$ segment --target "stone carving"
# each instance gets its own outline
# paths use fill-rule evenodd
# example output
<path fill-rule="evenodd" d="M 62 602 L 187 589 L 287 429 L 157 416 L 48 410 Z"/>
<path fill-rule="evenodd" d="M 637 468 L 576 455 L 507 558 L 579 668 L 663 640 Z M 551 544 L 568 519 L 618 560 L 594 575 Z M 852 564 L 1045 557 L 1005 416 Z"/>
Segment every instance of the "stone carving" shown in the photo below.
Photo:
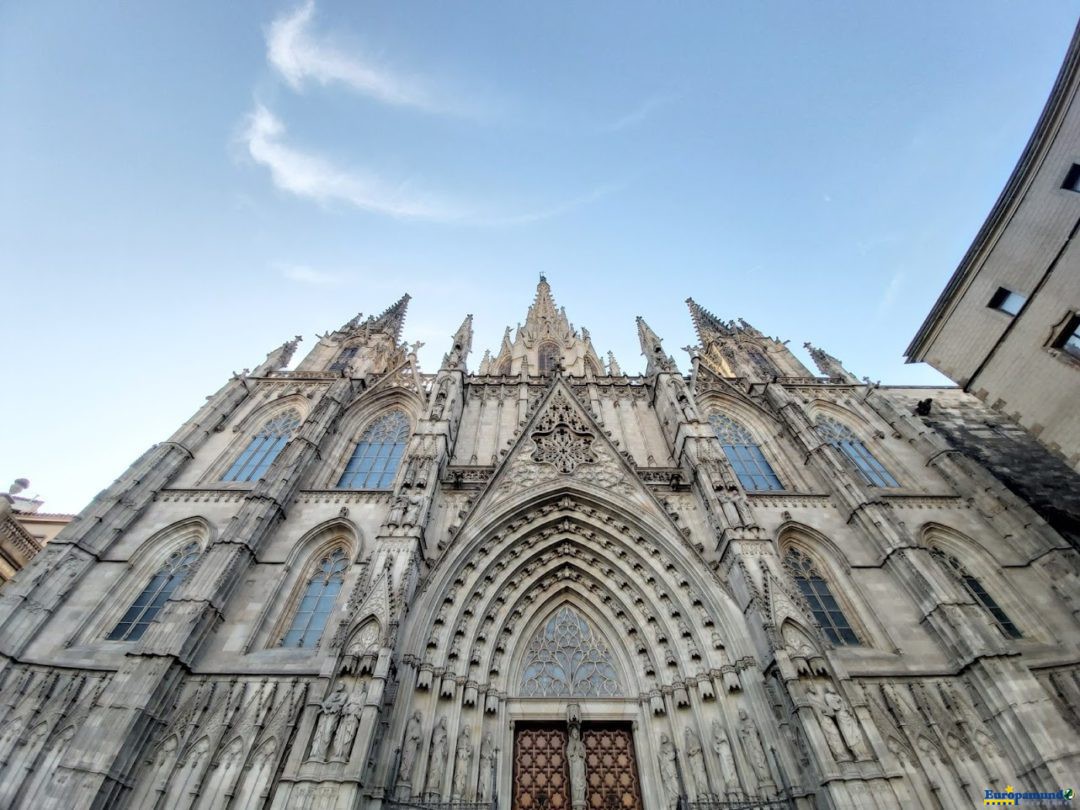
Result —
<path fill-rule="evenodd" d="M 333 740 L 339 717 L 347 700 L 347 696 L 344 683 L 339 682 L 329 696 L 323 701 L 319 717 L 314 732 L 310 758 L 316 760 L 325 760 L 330 746 Z"/>
<path fill-rule="evenodd" d="M 417 754 L 422 740 L 422 714 L 417 710 L 409 719 L 406 725 L 399 763 L 398 774 L 399 791 L 406 798 L 411 796 L 411 787 Z"/>
<path fill-rule="evenodd" d="M 466 724 L 459 735 L 456 752 L 454 777 L 452 794 L 454 799 L 460 801 L 467 798 L 468 780 L 473 753 L 473 747 L 471 741 L 470 727 Z"/>
<path fill-rule="evenodd" d="M 366 683 L 359 688 L 358 694 L 349 700 L 345 707 L 334 737 L 331 752 L 331 759 L 337 761 L 347 761 L 351 754 L 353 743 L 359 727 L 359 720 L 363 707 L 367 689 Z"/>
<path fill-rule="evenodd" d="M 694 787 L 697 796 L 702 797 L 710 795 L 707 773 L 704 758 L 704 752 L 698 735 L 689 725 L 685 730 L 685 748 Z"/>
<path fill-rule="evenodd" d="M 679 782 L 676 750 L 672 741 L 665 733 L 660 736 L 659 753 L 662 788 L 664 792 L 664 807 L 668 810 L 674 810 L 678 807 L 681 792 Z"/>
<path fill-rule="evenodd" d="M 579 464 L 597 462 L 591 447 L 595 437 L 587 422 L 572 405 L 563 391 L 559 390 L 552 395 L 545 411 L 537 422 L 531 436 L 536 448 L 532 456 L 534 461 L 551 464 L 562 474 L 572 473 Z"/>
<path fill-rule="evenodd" d="M 814 691 L 809 691 L 808 696 L 816 711 L 821 729 L 833 758 L 838 762 L 849 761 L 851 757 L 844 742 L 837 723 L 836 713 L 834 709 L 828 705 L 826 699 Z"/>
<path fill-rule="evenodd" d="M 581 615 L 569 605 L 564 605 L 543 625 L 537 630 L 526 651 L 521 687 L 521 696 L 566 697 L 601 697 L 620 696 L 622 692 L 610 649 Z"/>
<path fill-rule="evenodd" d="M 759 782 L 764 785 L 772 785 L 772 780 L 764 748 L 756 726 L 745 709 L 739 708 L 739 734 L 744 752 Z"/>
<path fill-rule="evenodd" d="M 738 791 L 740 787 L 732 748 L 725 730 L 720 720 L 714 720 L 712 724 L 713 749 L 719 759 L 724 786 L 724 790 L 729 793 Z"/>
<path fill-rule="evenodd" d="M 488 732 L 483 737 L 480 748 L 479 761 L 479 770 L 478 801 L 488 804 L 491 800 L 493 791 L 493 778 L 495 766 L 495 755 L 492 734 Z"/>
<path fill-rule="evenodd" d="M 576 723 L 570 726 L 569 738 L 566 748 L 566 755 L 569 767 L 571 800 L 573 808 L 584 808 L 587 783 L 585 770 L 586 762 L 586 756 L 585 747 L 580 735 L 580 728 Z"/>
<path fill-rule="evenodd" d="M 858 723 L 847 704 L 831 685 L 827 685 L 822 696 L 812 691 L 809 695 L 819 716 L 820 724 L 830 750 L 837 761 L 846 761 L 853 758 L 857 760 L 866 759 L 869 755 Z"/>
<path fill-rule="evenodd" d="M 441 794 L 443 778 L 447 764 L 448 750 L 448 736 L 446 718 L 442 717 L 438 722 L 433 732 L 431 751 L 427 776 L 427 786 L 426 791 L 429 798 L 436 798 Z"/>

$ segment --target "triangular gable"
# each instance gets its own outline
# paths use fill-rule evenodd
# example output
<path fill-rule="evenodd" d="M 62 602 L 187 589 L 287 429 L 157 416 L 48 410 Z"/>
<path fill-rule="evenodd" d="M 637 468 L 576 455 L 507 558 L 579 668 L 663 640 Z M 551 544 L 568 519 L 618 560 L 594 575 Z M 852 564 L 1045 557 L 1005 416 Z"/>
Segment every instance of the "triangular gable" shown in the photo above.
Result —
<path fill-rule="evenodd" d="M 402 363 L 382 376 L 363 392 L 365 396 L 370 395 L 372 392 L 397 388 L 403 388 L 419 396 L 426 408 L 427 397 L 419 371 L 414 364 L 410 356 Z"/>

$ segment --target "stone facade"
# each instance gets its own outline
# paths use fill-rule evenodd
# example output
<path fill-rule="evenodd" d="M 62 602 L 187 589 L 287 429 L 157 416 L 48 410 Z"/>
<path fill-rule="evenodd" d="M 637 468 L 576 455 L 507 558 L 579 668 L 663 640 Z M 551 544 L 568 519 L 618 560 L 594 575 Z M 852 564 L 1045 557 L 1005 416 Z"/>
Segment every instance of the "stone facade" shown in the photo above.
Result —
<path fill-rule="evenodd" d="M 1080 291 L 1080 245 L 1075 237 L 1080 226 L 1080 53 L 1080 31 L 1078 27 L 1039 121 L 1007 184 L 968 251 L 906 351 L 909 361 L 925 361 L 999 412 L 1023 426 L 1075 470 L 1080 470 Z"/>
<path fill-rule="evenodd" d="M 643 319 L 636 325 L 648 368 L 638 377 L 600 359 L 585 330 L 572 327 L 542 279 L 524 325 L 470 373 L 471 315 L 454 336 L 436 374 L 421 373 L 413 347 L 401 341 L 407 296 L 384 312 L 325 334 L 292 372 L 293 340 L 227 382 L 174 436 L 145 452 L 0 593 L 0 806 L 18 808 L 326 809 L 443 806 L 676 808 L 681 802 L 772 801 L 790 807 L 963 807 L 1008 784 L 1045 792 L 1068 786 L 1080 765 L 1080 558 L 1066 537 L 963 443 L 987 408 L 958 389 L 891 388 L 858 383 L 835 358 L 810 346 L 822 376 L 814 376 L 780 343 L 743 322 L 724 322 L 688 301 L 700 342 L 685 375 Z"/>

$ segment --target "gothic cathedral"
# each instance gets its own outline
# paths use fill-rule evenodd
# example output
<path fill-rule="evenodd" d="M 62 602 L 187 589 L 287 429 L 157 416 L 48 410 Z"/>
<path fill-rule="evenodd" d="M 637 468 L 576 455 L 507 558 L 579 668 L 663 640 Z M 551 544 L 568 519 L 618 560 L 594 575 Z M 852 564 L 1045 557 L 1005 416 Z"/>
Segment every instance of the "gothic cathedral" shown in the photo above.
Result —
<path fill-rule="evenodd" d="M 778 340 L 687 301 L 699 340 L 684 374 L 643 319 L 636 321 L 646 373 L 628 375 L 568 321 L 542 278 L 525 321 L 470 371 L 471 315 L 460 325 L 437 372 L 423 373 L 402 333 L 408 299 L 322 336 L 294 370 L 286 370 L 299 338 L 228 381 L 173 436 L 149 449 L 0 593 L 0 807 L 198 810 L 444 808 L 682 810 L 714 808 L 960 808 L 978 805 L 988 791 L 1059 792 L 1080 774 L 1080 538 L 999 476 L 1002 442 L 1076 493 L 1079 480 L 1024 433 L 959 389 L 892 387 L 857 381 L 832 355 L 808 346 L 821 374 L 815 376 Z"/>

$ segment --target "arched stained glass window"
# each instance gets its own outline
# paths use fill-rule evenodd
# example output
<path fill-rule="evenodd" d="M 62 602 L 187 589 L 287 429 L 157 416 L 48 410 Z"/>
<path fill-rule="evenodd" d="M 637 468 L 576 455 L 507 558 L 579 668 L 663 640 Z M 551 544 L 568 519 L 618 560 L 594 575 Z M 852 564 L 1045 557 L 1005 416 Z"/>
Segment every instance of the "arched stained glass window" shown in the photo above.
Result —
<path fill-rule="evenodd" d="M 555 343 L 543 343 L 538 350 L 538 362 L 539 372 L 543 375 L 554 370 L 561 360 L 562 354 L 560 349 Z"/>
<path fill-rule="evenodd" d="M 594 630 L 588 621 L 569 605 L 563 605 L 536 632 L 526 649 L 521 682 L 521 695 L 527 697 L 599 697 L 620 696 L 622 692 L 610 649 Z"/>
<path fill-rule="evenodd" d="M 1022 634 L 1009 617 L 985 589 L 979 580 L 969 572 L 957 558 L 937 548 L 932 548 L 931 555 L 936 559 L 959 581 L 972 597 L 988 614 L 995 625 L 1007 637 L 1015 639 L 1022 638 Z"/>
<path fill-rule="evenodd" d="M 396 409 L 381 416 L 368 426 L 362 435 L 345 469 L 337 483 L 337 488 L 382 490 L 391 489 L 410 433 L 410 421 L 403 411 Z"/>
<path fill-rule="evenodd" d="M 329 367 L 329 371 L 342 371 L 347 370 L 352 359 L 358 354 L 358 347 L 349 347 L 342 350 L 336 359 Z"/>
<path fill-rule="evenodd" d="M 200 553 L 200 547 L 197 542 L 193 542 L 170 555 L 136 599 L 113 630 L 107 636 L 107 640 L 138 640 L 177 587 L 183 582 Z"/>
<path fill-rule="evenodd" d="M 708 419 L 722 445 L 724 452 L 744 489 L 750 491 L 783 490 L 783 485 L 765 458 L 759 446 L 746 428 L 725 414 L 713 413 Z"/>
<path fill-rule="evenodd" d="M 798 549 L 792 549 L 786 554 L 784 562 L 810 607 L 815 619 L 825 634 L 833 643 L 841 645 L 858 645 L 859 641 L 831 590 L 827 581 L 823 578 L 812 560 Z"/>
<path fill-rule="evenodd" d="M 344 550 L 339 547 L 322 558 L 315 572 L 308 581 L 302 598 L 295 612 L 290 628 L 282 639 L 281 646 L 311 648 L 318 644 L 334 606 L 344 578 L 344 572 L 348 565 L 348 559 Z"/>
<path fill-rule="evenodd" d="M 274 417 L 265 423 L 251 440 L 246 448 L 233 463 L 221 480 L 227 482 L 236 481 L 240 482 L 255 481 L 263 476 L 301 423 L 300 413 L 293 408 Z"/>
<path fill-rule="evenodd" d="M 876 459 L 849 427 L 830 417 L 824 416 L 817 418 L 816 429 L 821 437 L 845 454 L 869 485 L 875 487 L 899 487 L 898 483 L 885 467 Z"/>

